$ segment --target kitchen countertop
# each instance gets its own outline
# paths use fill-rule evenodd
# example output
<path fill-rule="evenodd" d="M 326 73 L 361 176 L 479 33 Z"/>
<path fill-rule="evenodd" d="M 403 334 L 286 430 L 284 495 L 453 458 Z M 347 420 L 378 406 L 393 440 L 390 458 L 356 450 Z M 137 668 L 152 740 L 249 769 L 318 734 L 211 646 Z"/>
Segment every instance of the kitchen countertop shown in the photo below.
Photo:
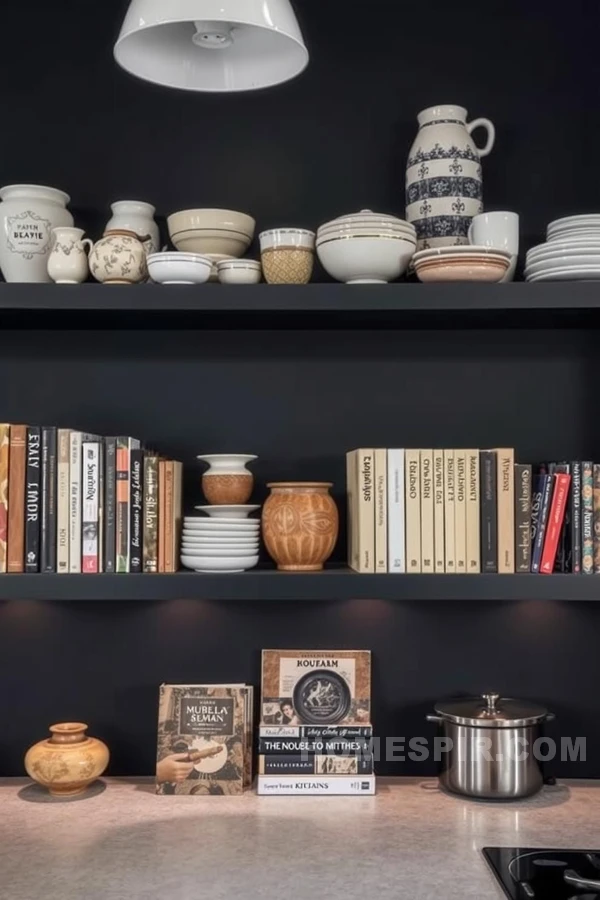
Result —
<path fill-rule="evenodd" d="M 439 792 L 436 780 L 380 778 L 377 797 L 261 798 L 250 792 L 241 797 L 156 797 L 151 779 L 106 779 L 105 791 L 78 801 L 27 802 L 45 795 L 26 779 L 0 779 L 0 879 L 2 896 L 10 900 L 130 900 L 183 900 L 249 898 L 280 900 L 284 896 L 324 896 L 329 900 L 354 900 L 371 894 L 381 900 L 464 900 L 470 898 L 498 900 L 504 896 L 479 852 L 486 845 L 592 848 L 600 846 L 600 781 L 570 781 L 546 788 L 534 798 L 509 804 L 470 801 Z"/>

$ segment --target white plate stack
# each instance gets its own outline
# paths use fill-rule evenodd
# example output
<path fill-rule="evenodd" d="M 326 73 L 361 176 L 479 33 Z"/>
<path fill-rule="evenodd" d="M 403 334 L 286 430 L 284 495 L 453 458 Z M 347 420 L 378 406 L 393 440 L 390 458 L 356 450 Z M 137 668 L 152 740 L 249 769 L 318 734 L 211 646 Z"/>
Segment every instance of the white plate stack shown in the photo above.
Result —
<path fill-rule="evenodd" d="M 593 281 L 600 280 L 600 214 L 589 214 L 558 219 L 549 224 L 547 230 L 547 242 L 531 249 L 527 255 L 525 274 L 526 280 L 530 282 L 557 281 Z"/>
<path fill-rule="evenodd" d="M 255 567 L 259 558 L 259 546 L 260 520 L 247 518 L 249 514 L 259 509 L 257 505 L 235 506 L 202 506 L 196 508 L 209 515 L 184 517 L 181 553 L 181 562 L 184 567 L 206 573 L 225 572 L 229 573 L 242 572 Z"/>

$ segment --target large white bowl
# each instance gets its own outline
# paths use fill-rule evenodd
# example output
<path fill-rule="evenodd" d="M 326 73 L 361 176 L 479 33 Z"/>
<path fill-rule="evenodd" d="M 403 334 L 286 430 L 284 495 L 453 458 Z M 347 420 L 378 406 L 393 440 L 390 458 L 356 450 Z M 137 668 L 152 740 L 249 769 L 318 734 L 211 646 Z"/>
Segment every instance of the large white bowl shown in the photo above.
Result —
<path fill-rule="evenodd" d="M 395 280 L 405 273 L 415 250 L 415 245 L 410 241 L 400 238 L 350 237 L 322 241 L 317 246 L 317 253 L 321 263 L 328 274 L 336 280 L 348 283 L 385 283 Z"/>
<path fill-rule="evenodd" d="M 248 505 L 232 505 L 210 506 L 206 505 L 202 506 L 196 506 L 195 509 L 205 513 L 210 517 L 216 519 L 230 518 L 233 519 L 246 519 L 250 513 L 260 509 L 259 505 L 246 504 Z"/>
<path fill-rule="evenodd" d="M 185 251 L 220 257 L 240 257 L 245 253 L 251 242 L 255 231 L 255 220 L 246 214 L 230 210 L 206 209 L 190 209 L 171 214 L 167 220 L 169 235 L 175 247 L 180 251 Z"/>
<path fill-rule="evenodd" d="M 219 557 L 202 557 L 186 555 L 181 554 L 181 562 L 184 567 L 192 569 L 198 572 L 227 572 L 231 573 L 242 572 L 255 567 L 257 565 L 259 558 L 258 554 L 250 556 L 231 557 L 230 559 Z"/>
<path fill-rule="evenodd" d="M 189 254 L 174 252 L 163 252 L 148 256 L 148 266 L 150 277 L 154 282 L 162 284 L 200 284 L 208 281 L 212 271 L 212 260 L 198 254 Z"/>

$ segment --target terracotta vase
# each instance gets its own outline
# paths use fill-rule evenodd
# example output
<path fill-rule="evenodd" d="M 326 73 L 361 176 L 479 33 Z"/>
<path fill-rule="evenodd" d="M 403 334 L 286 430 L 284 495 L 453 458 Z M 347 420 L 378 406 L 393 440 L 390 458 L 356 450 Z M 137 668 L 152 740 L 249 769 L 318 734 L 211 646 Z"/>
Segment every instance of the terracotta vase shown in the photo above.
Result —
<path fill-rule="evenodd" d="M 109 760 L 109 751 L 105 744 L 100 740 L 86 736 L 87 725 L 82 723 L 63 723 L 50 726 L 51 737 L 35 744 L 27 751 L 24 762 L 27 773 L 35 781 L 47 788 L 51 794 L 58 797 L 71 796 L 81 793 L 105 771 Z"/>
<path fill-rule="evenodd" d="M 300 482 L 268 483 L 271 493 L 263 507 L 262 521 L 263 537 L 268 551 L 280 571 L 320 571 L 333 551 L 337 539 L 339 524 L 337 507 L 329 493 L 332 483 Z"/>

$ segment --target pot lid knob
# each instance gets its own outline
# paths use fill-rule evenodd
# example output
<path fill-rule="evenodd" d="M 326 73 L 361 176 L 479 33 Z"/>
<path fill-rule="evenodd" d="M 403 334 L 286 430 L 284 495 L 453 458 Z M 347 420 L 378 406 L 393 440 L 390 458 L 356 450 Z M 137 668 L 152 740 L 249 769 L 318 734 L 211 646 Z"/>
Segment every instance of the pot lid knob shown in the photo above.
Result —
<path fill-rule="evenodd" d="M 487 705 L 486 714 L 491 716 L 495 716 L 498 712 L 496 705 L 501 696 L 497 693 L 487 693 L 482 695 L 483 699 L 485 700 Z"/>

